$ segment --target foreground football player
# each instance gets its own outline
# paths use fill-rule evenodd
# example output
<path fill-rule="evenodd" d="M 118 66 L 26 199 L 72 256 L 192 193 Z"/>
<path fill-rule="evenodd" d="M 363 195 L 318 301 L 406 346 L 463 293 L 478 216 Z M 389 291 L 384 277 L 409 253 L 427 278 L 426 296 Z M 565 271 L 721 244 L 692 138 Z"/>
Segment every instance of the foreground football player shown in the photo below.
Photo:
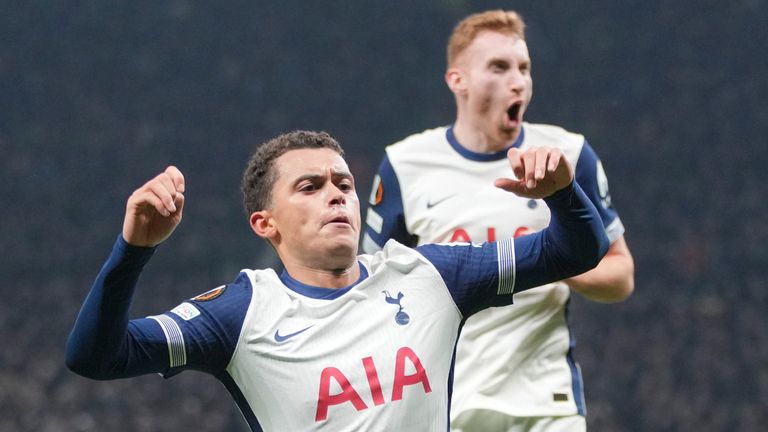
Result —
<path fill-rule="evenodd" d="M 203 370 L 217 377 L 231 393 L 252 430 L 415 431 L 446 431 L 449 420 L 452 354 L 464 318 L 487 307 L 512 303 L 514 292 L 581 273 L 597 265 L 609 245 L 596 210 L 573 180 L 573 169 L 559 150 L 543 148 L 509 152 L 510 178 L 496 179 L 495 186 L 525 197 L 543 198 L 553 214 L 549 228 L 533 235 L 479 245 L 424 245 L 412 250 L 393 241 L 374 255 L 357 255 L 361 222 L 356 188 L 338 143 L 326 133 L 296 131 L 273 138 L 256 150 L 243 176 L 244 203 L 253 231 L 272 245 L 286 268 L 280 275 L 273 270 L 243 270 L 232 282 L 184 302 L 167 313 L 129 321 L 129 307 L 139 274 L 157 248 L 181 222 L 184 205 L 185 180 L 178 168 L 170 167 L 135 191 L 128 200 L 122 232 L 83 305 L 67 344 L 67 365 L 75 372 L 94 379 L 114 379 L 158 372 L 168 377 L 187 369 Z"/>

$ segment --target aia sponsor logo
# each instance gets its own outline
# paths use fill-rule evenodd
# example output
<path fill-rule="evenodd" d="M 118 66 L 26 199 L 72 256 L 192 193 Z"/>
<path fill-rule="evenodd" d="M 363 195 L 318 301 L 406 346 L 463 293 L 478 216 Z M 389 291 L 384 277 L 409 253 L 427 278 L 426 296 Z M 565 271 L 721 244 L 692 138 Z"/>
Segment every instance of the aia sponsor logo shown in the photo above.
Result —
<path fill-rule="evenodd" d="M 472 239 L 466 230 L 466 229 L 460 227 L 455 229 L 449 241 L 450 242 L 475 243 L 490 242 L 494 242 L 497 240 L 495 227 L 488 227 L 486 230 L 486 239 Z M 534 232 L 529 228 L 524 226 L 516 229 L 513 236 L 515 238 Z"/>
<path fill-rule="evenodd" d="M 432 391 L 425 367 L 416 353 L 409 347 L 403 347 L 397 350 L 395 358 L 394 373 L 391 391 L 386 393 L 379 376 L 379 372 L 372 356 L 361 359 L 367 383 L 352 383 L 340 369 L 330 366 L 323 369 L 321 373 L 316 412 L 316 422 L 327 420 L 332 407 L 338 405 L 349 403 L 358 411 L 369 409 L 369 403 L 376 407 L 387 403 L 387 395 L 392 402 L 404 399 L 404 388 L 408 386 L 416 386 L 416 389 L 421 388 L 425 394 Z M 341 389 L 331 394 L 331 387 Z M 406 370 L 414 371 L 406 375 Z"/>

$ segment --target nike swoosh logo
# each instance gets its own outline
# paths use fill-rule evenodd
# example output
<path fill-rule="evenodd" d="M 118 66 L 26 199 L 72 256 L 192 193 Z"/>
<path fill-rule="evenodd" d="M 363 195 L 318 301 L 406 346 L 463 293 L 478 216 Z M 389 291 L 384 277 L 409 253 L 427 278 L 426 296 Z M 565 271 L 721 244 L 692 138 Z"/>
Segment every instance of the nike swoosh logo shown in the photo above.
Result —
<path fill-rule="evenodd" d="M 281 343 L 289 339 L 302 333 L 312 327 L 312 325 L 309 326 L 303 329 L 290 334 L 282 335 L 279 334 L 279 329 L 277 329 L 274 335 L 274 338 L 276 342 Z"/>
<path fill-rule="evenodd" d="M 427 204 L 427 208 L 429 209 L 445 201 L 454 197 L 456 195 L 454 194 L 453 194 L 433 202 L 428 201 Z"/>

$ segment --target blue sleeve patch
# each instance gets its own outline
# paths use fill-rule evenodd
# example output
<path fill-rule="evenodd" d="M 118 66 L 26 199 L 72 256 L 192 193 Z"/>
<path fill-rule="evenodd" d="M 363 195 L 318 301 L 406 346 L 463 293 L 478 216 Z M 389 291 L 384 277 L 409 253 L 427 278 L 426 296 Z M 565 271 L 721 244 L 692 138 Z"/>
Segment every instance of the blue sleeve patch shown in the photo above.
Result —
<path fill-rule="evenodd" d="M 365 233 L 367 241 L 362 245 L 366 253 L 372 253 L 382 248 L 389 239 L 393 239 L 407 246 L 415 246 L 417 242 L 417 237 L 409 233 L 406 227 L 400 185 L 397 177 L 387 155 L 385 155 L 380 165 L 378 174 L 375 176 L 365 222 Z"/>

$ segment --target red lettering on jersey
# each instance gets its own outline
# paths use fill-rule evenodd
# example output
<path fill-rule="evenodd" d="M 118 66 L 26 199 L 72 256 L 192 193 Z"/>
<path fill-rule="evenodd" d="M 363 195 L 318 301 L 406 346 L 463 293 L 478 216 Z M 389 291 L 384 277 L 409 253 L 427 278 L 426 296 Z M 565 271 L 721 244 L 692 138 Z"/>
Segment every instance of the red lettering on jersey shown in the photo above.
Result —
<path fill-rule="evenodd" d="M 528 227 L 523 226 L 516 229 L 514 233 L 514 238 L 529 234 L 532 232 Z"/>
<path fill-rule="evenodd" d="M 351 402 L 358 412 L 367 409 L 368 407 L 346 377 L 337 367 L 326 367 L 321 373 L 315 421 L 323 421 L 327 419 L 330 406 Z M 404 347 L 397 350 L 392 395 L 392 401 L 402 400 L 404 387 L 421 383 L 425 393 L 431 393 L 431 388 L 426 371 L 416 353 L 410 347 Z M 372 357 L 364 357 L 362 361 L 371 393 L 374 405 L 378 406 L 385 403 L 381 385 L 375 365 Z M 341 393 L 333 395 L 330 394 L 331 379 L 335 380 L 342 389 Z M 406 376 L 406 360 L 410 362 L 416 372 Z"/>
<path fill-rule="evenodd" d="M 329 405 L 336 405 L 347 402 L 352 402 L 353 406 L 359 411 L 366 409 L 366 405 L 352 386 L 344 374 L 338 369 L 334 367 L 327 367 L 321 372 L 320 385 L 316 414 L 316 421 L 321 421 L 327 419 Z M 330 395 L 330 382 L 331 378 L 335 379 L 342 389 L 341 393 L 334 395 Z"/>
<path fill-rule="evenodd" d="M 385 403 L 377 371 L 373 361 L 372 357 L 367 357 L 362 359 L 372 396 L 374 405 L 380 405 Z"/>
<path fill-rule="evenodd" d="M 470 238 L 466 231 L 461 228 L 457 228 L 454 232 L 451 239 L 450 238 L 450 242 L 471 242 Z"/>
<path fill-rule="evenodd" d="M 461 228 L 457 228 L 453 233 L 450 242 L 462 242 L 471 243 L 471 239 L 469 235 L 465 229 Z M 487 237 L 486 242 L 496 242 L 496 232 L 495 227 L 488 227 L 486 230 Z M 516 229 L 514 233 L 514 238 L 529 234 L 533 231 L 529 228 L 524 226 Z"/>
<path fill-rule="evenodd" d="M 418 356 L 408 347 L 404 347 L 399 349 L 397 353 L 394 377 L 394 383 L 392 393 L 392 401 L 401 400 L 404 386 L 409 385 L 414 385 L 421 382 L 426 394 L 432 391 L 425 371 Z M 415 373 L 411 375 L 405 375 L 405 363 L 406 357 L 415 368 Z"/>

